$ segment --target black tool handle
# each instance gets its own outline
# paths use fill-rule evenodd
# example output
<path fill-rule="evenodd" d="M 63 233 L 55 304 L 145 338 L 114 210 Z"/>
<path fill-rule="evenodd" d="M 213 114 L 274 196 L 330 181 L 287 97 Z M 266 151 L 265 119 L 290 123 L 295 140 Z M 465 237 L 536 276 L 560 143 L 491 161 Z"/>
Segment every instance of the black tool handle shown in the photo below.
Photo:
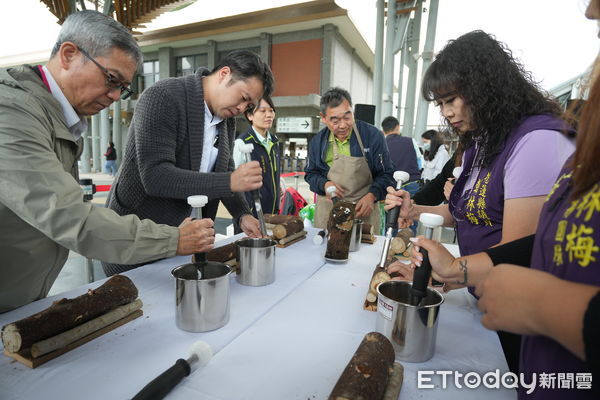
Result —
<path fill-rule="evenodd" d="M 395 229 L 397 228 L 397 221 L 399 216 L 400 208 L 401 207 L 397 206 L 393 208 L 388 212 L 388 219 L 386 223 L 386 230 L 390 228 Z"/>
<path fill-rule="evenodd" d="M 415 268 L 413 276 L 413 284 L 411 290 L 411 294 L 416 297 L 420 300 L 426 296 L 428 283 L 431 276 L 431 265 L 429 261 L 428 255 L 428 251 L 421 247 L 419 252 L 422 254 L 423 260 L 420 267 Z"/>
<path fill-rule="evenodd" d="M 150 382 L 139 392 L 134 396 L 132 400 L 154 400 L 163 399 L 182 379 L 190 374 L 191 370 L 190 366 L 186 360 L 182 359 L 178 359 L 174 365 Z"/>
<path fill-rule="evenodd" d="M 205 263 L 206 261 L 206 254 L 204 253 L 194 253 L 196 263 Z M 195 220 L 199 219 L 197 218 L 192 218 L 192 221 Z"/>

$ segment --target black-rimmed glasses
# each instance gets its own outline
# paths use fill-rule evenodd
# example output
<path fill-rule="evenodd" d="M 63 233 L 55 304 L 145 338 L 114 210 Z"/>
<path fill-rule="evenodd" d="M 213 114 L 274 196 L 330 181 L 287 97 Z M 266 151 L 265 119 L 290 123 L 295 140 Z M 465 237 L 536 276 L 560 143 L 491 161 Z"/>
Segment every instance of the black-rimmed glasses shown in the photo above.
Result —
<path fill-rule="evenodd" d="M 94 63 L 103 73 L 106 77 L 105 86 L 112 91 L 113 90 L 120 89 L 121 99 L 124 100 L 130 97 L 134 92 L 126 85 L 122 81 L 112 74 L 104 67 L 88 54 L 85 50 L 78 46 L 79 51 L 88 59 Z"/>

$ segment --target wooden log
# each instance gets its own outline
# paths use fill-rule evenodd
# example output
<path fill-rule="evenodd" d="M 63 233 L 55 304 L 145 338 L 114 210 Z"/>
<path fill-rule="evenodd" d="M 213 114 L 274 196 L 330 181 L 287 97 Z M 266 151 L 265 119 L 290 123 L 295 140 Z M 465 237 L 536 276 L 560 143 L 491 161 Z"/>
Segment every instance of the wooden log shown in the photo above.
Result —
<path fill-rule="evenodd" d="M 383 400 L 398 400 L 400 393 L 403 381 L 403 374 L 404 370 L 403 365 L 397 362 L 394 362 L 392 374 L 390 376 L 386 390 L 384 394 Z"/>
<path fill-rule="evenodd" d="M 213 261 L 220 262 L 224 263 L 226 261 L 236 257 L 236 246 L 235 242 L 233 242 L 228 244 L 211 249 L 210 251 L 206 253 L 206 257 L 207 261 Z"/>
<path fill-rule="evenodd" d="M 300 217 L 298 216 L 290 215 L 268 214 L 264 214 L 264 217 L 265 223 L 275 225 L 293 221 L 301 221 Z"/>
<path fill-rule="evenodd" d="M 304 229 L 304 223 L 298 219 L 291 221 L 276 225 L 273 229 L 273 236 L 277 239 L 281 239 L 301 231 Z"/>
<path fill-rule="evenodd" d="M 362 234 L 365 235 L 370 235 L 372 236 L 374 231 L 374 227 L 370 224 L 366 223 L 363 223 L 362 230 Z"/>
<path fill-rule="evenodd" d="M 303 230 L 299 232 L 297 232 L 289 236 L 279 239 L 279 244 L 282 245 L 286 244 L 295 240 L 301 237 L 306 236 L 307 232 Z"/>
<path fill-rule="evenodd" d="M 96 289 L 91 289 L 85 294 L 73 299 L 64 298 L 55 302 L 49 308 L 21 320 L 3 326 L 1 335 L 4 348 L 13 353 L 17 352 L 22 349 L 28 348 L 34 343 L 53 336 L 82 324 L 94 318 L 120 306 L 134 301 L 138 295 L 137 289 L 130 279 L 122 275 L 114 275 L 102 285 Z"/>
<path fill-rule="evenodd" d="M 370 281 L 369 288 L 366 298 L 367 302 L 372 303 L 376 303 L 377 299 L 377 287 L 380 283 L 389 281 L 391 278 L 385 269 L 379 266 L 376 266 L 373 273 Z"/>
<path fill-rule="evenodd" d="M 358 348 L 345 368 L 329 396 L 329 400 L 368 400 L 382 400 L 390 375 L 393 370 L 393 365 L 395 357 L 393 346 L 387 338 L 378 332 L 371 332 L 366 334 Z"/>
<path fill-rule="evenodd" d="M 355 213 L 354 204 L 344 201 L 337 201 L 330 212 L 327 229 L 328 234 L 327 249 L 325 254 L 325 258 L 333 260 L 347 260 L 351 238 L 351 234 Z"/>
<path fill-rule="evenodd" d="M 392 254 L 399 254 L 403 253 L 407 250 L 411 243 L 409 239 L 414 236 L 412 230 L 408 229 L 403 229 L 399 230 L 396 236 L 392 240 L 390 244 L 390 249 Z"/>
<path fill-rule="evenodd" d="M 87 322 L 74 328 L 44 340 L 34 343 L 31 347 L 31 355 L 36 358 L 55 350 L 62 348 L 88 335 L 93 332 L 97 331 L 125 317 L 135 311 L 141 308 L 143 304 L 141 300 L 137 299 L 131 303 L 121 306 Z"/>

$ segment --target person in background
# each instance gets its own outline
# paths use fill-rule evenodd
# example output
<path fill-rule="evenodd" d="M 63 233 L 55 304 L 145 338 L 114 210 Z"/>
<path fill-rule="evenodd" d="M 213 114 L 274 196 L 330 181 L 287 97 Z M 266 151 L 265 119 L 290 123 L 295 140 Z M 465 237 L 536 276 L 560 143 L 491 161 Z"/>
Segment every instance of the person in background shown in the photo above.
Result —
<path fill-rule="evenodd" d="M 428 130 L 422 134 L 424 164 L 422 175 L 423 182 L 426 183 L 432 180 L 440 174 L 444 166 L 450 157 L 445 147 L 443 139 L 440 133 L 434 130 Z"/>
<path fill-rule="evenodd" d="M 46 296 L 67 259 L 70 250 L 89 258 L 121 263 L 142 263 L 157 259 L 208 251 L 214 244 L 213 220 L 207 219 L 195 221 L 186 220 L 178 227 L 157 224 L 147 219 L 141 220 L 133 215 L 121 217 L 111 210 L 85 202 L 78 181 L 78 159 L 83 147 L 82 135 L 87 129 L 86 116 L 94 115 L 121 97 L 130 97 L 129 85 L 142 63 L 142 54 L 136 41 L 128 30 L 112 18 L 95 11 L 83 11 L 71 14 L 64 22 L 46 65 L 26 65 L 0 70 L 0 205 L 0 255 L 0 314 Z M 183 215 L 177 222 L 185 220 Z"/>
<path fill-rule="evenodd" d="M 335 188 L 336 197 L 356 202 L 355 216 L 376 227 L 380 226 L 380 216 L 377 202 L 385 197 L 385 187 L 394 184 L 393 175 L 393 168 L 383 134 L 374 126 L 359 120 L 355 121 L 350 94 L 345 89 L 335 87 L 322 94 L 320 105 L 321 120 L 326 126 L 310 141 L 306 169 L 305 180 L 317 197 L 314 221 L 315 227 L 325 229 L 332 204 L 327 188 L 331 186 Z"/>
<path fill-rule="evenodd" d="M 250 155 L 251 161 L 256 161 L 261 165 L 263 185 L 259 190 L 261 207 L 264 213 L 278 214 L 279 210 L 280 192 L 279 182 L 280 174 L 280 148 L 277 136 L 268 131 L 273 127 L 275 116 L 275 107 L 271 98 L 267 96 L 261 99 L 257 106 L 244 112 L 245 117 L 251 125 L 246 132 L 238 136 L 234 143 L 233 158 L 237 168 L 246 162 L 246 155 L 239 150 L 243 144 L 253 143 L 253 150 Z M 251 192 L 245 192 L 246 200 L 254 217 L 258 218 Z M 235 224 L 235 232 L 239 233 L 243 231 Z"/>
<path fill-rule="evenodd" d="M 404 137 L 400 135 L 400 129 L 399 122 L 394 116 L 387 116 L 382 122 L 382 126 L 390 156 L 390 159 L 394 167 L 394 171 L 405 171 L 410 175 L 409 182 L 405 183 L 404 190 L 408 191 L 412 197 L 420 188 L 419 182 L 421 174 L 418 164 L 417 152 L 415 149 L 413 138 Z"/>
<path fill-rule="evenodd" d="M 446 226 L 455 226 L 461 256 L 466 256 L 535 233 L 541 208 L 562 166 L 574 149 L 573 139 L 574 131 L 561 117 L 562 111 L 558 103 L 541 90 L 503 44 L 484 31 L 473 31 L 449 42 L 438 54 L 425 74 L 422 85 L 422 93 L 425 99 L 436 102 L 444 118 L 445 127 L 466 143 L 463 155 L 463 169 L 453 188 L 447 205 L 433 206 L 413 206 L 408 193 L 389 187 L 385 208 L 401 205 L 400 218 L 418 219 L 422 211 L 443 215 Z M 516 336 L 506 333 L 498 333 L 511 371 L 518 371 L 518 355 L 521 340 Z"/>
<path fill-rule="evenodd" d="M 105 172 L 109 174 L 114 177 L 117 171 L 116 161 L 117 157 L 117 155 L 115 147 L 113 142 L 109 142 L 109 146 L 104 154 L 106 158 L 105 168 Z"/>
<path fill-rule="evenodd" d="M 435 178 L 424 185 L 415 195 L 411 197 L 415 204 L 429 206 L 434 206 L 439 205 L 448 200 L 455 181 L 454 173 L 456 168 L 460 166 L 462 158 L 462 146 L 460 143 L 457 148 L 450 158 L 446 163 L 439 174 Z"/>
<path fill-rule="evenodd" d="M 261 237 L 258 220 L 250 213 L 243 192 L 258 189 L 262 186 L 262 168 L 256 160 L 235 168 L 232 156 L 235 131 L 235 116 L 257 105 L 262 97 L 270 95 L 273 89 L 273 76 L 269 67 L 255 52 L 238 50 L 228 54 L 212 71 L 201 67 L 194 75 L 163 79 L 146 89 L 137 102 L 119 173 L 107 200 L 107 206 L 122 215 L 132 214 L 171 226 L 192 213 L 186 198 L 191 195 L 208 195 L 209 201 L 202 211 L 204 216 L 215 218 L 220 200 L 244 232 L 251 237 Z M 110 275 L 134 268 L 138 265 L 128 265 L 103 263 L 105 274 Z"/>

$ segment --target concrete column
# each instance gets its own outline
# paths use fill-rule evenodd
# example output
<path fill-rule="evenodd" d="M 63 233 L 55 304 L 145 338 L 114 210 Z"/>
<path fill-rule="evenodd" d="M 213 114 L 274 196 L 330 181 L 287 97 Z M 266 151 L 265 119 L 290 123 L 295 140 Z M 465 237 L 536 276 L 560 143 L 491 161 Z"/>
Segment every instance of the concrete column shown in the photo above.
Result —
<path fill-rule="evenodd" d="M 382 92 L 383 59 L 384 33 L 384 4 L 385 0 L 377 0 L 376 3 L 377 10 L 376 23 L 376 42 L 374 66 L 373 98 L 372 103 L 376 106 L 375 117 L 375 125 L 379 126 L 382 119 L 381 114 Z"/>
<path fill-rule="evenodd" d="M 405 51 L 407 51 L 406 59 L 409 70 L 408 79 L 403 127 L 403 135 L 407 136 L 419 135 L 423 132 L 414 132 L 414 122 L 416 98 L 418 60 L 419 50 L 419 41 L 421 20 L 422 8 L 422 4 L 419 0 L 414 18 L 410 24 L 407 38 Z"/>
<path fill-rule="evenodd" d="M 387 18 L 386 36 L 385 51 L 384 49 L 385 60 L 383 68 L 383 84 L 382 93 L 381 116 L 383 118 L 388 115 L 392 115 L 393 105 L 393 96 L 394 82 L 393 78 L 394 70 L 394 61 L 395 55 L 393 46 L 394 38 L 397 33 L 397 22 L 398 18 L 396 14 L 396 1 L 388 1 Z"/>
<path fill-rule="evenodd" d="M 402 104 L 403 88 L 404 70 L 406 63 L 406 51 L 402 48 L 401 53 L 397 86 L 398 91 L 397 96 L 397 110 L 396 117 L 401 124 L 401 116 L 404 114 Z"/>
<path fill-rule="evenodd" d="M 169 47 L 163 47 L 158 50 L 159 55 L 158 59 L 159 63 L 159 76 L 161 80 L 168 77 L 172 77 L 176 76 L 176 62 L 175 58 L 173 54 L 174 53 L 173 48 Z"/>
<path fill-rule="evenodd" d="M 120 164 L 123 153 L 123 145 L 121 129 L 122 128 L 121 119 L 121 99 L 113 103 L 113 108 L 112 141 L 114 142 L 117 155 L 117 168 Z"/>
<path fill-rule="evenodd" d="M 98 172 L 102 170 L 101 158 L 100 145 L 100 116 L 97 114 L 92 116 L 91 121 L 92 143 L 92 157 L 93 159 L 92 172 Z"/>
<path fill-rule="evenodd" d="M 260 34 L 260 54 L 263 61 L 269 65 L 271 65 L 271 61 L 272 39 L 272 35 L 264 32 Z"/>
<path fill-rule="evenodd" d="M 323 48 L 322 52 L 321 75 L 321 94 L 327 90 L 332 86 L 333 66 L 335 54 L 334 53 L 334 44 L 336 39 L 335 36 L 338 29 L 332 24 L 327 24 L 323 26 Z"/>
<path fill-rule="evenodd" d="M 207 43 L 207 67 L 210 71 L 211 70 L 217 65 L 217 52 L 216 45 L 217 45 L 216 41 L 212 40 L 208 40 Z"/>
<path fill-rule="evenodd" d="M 100 153 L 100 167 L 99 171 L 103 171 L 104 157 L 103 155 L 108 147 L 108 144 L 111 139 L 110 136 L 111 131 L 110 129 L 110 125 L 108 109 L 104 108 L 99 114 L 100 118 L 100 149 L 99 147 Z"/>
<path fill-rule="evenodd" d="M 434 57 L 434 46 L 436 30 L 437 19 L 439 0 L 430 0 L 429 4 L 427 30 L 423 53 L 422 54 L 422 72 L 421 83 L 427 70 L 431 64 Z M 420 94 L 418 97 L 418 102 L 417 115 L 415 127 L 415 132 L 419 134 L 426 130 L 428 116 L 429 104 Z"/>
<path fill-rule="evenodd" d="M 90 173 L 91 171 L 90 160 L 92 152 L 91 137 L 91 121 L 89 121 L 87 129 L 82 135 L 84 140 L 83 145 L 83 152 L 80 158 L 79 165 L 81 173 Z"/>

